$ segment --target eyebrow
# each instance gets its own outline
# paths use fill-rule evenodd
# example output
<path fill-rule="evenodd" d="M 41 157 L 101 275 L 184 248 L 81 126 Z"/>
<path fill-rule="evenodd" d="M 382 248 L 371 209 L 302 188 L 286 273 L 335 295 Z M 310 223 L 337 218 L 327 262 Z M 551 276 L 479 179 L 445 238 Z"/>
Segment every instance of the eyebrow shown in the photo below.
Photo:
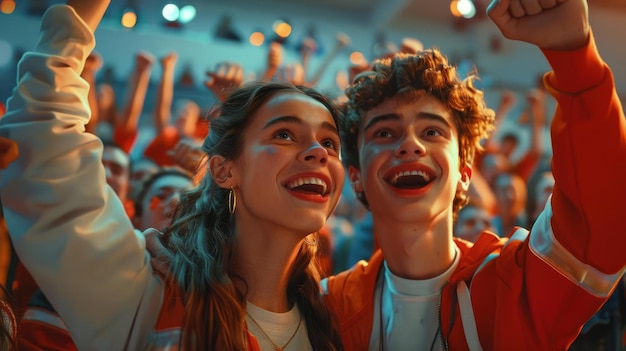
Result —
<path fill-rule="evenodd" d="M 294 116 L 278 116 L 270 120 L 264 125 L 262 129 L 264 130 L 276 124 L 283 123 L 290 123 L 300 125 L 304 124 L 304 122 L 301 118 Z M 322 129 L 324 129 L 338 134 L 338 129 L 331 123 L 325 120 L 322 124 Z"/>
<path fill-rule="evenodd" d="M 385 121 L 399 121 L 401 118 L 399 114 L 395 113 L 390 113 L 373 117 L 364 127 L 364 132 L 366 132 L 378 123 Z M 446 119 L 439 115 L 431 113 L 425 112 L 419 112 L 415 117 L 416 119 L 425 120 L 429 120 L 439 122 L 443 124 L 449 128 L 451 128 L 450 123 Z"/>

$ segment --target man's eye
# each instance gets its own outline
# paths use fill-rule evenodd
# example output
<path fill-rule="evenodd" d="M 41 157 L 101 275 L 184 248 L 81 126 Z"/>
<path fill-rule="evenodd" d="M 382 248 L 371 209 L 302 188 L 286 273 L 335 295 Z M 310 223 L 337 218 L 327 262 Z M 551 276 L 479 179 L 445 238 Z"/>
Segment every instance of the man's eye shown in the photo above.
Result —
<path fill-rule="evenodd" d="M 426 135 L 429 136 L 438 136 L 443 135 L 443 133 L 437 129 L 430 129 L 426 131 Z"/>
<path fill-rule="evenodd" d="M 337 142 L 333 140 L 329 139 L 322 141 L 322 145 L 327 148 L 337 151 L 339 150 L 340 146 L 341 145 Z"/>
<path fill-rule="evenodd" d="M 386 138 L 392 137 L 393 136 L 391 132 L 388 130 L 380 130 L 382 131 L 378 131 L 376 134 L 377 137 Z"/>

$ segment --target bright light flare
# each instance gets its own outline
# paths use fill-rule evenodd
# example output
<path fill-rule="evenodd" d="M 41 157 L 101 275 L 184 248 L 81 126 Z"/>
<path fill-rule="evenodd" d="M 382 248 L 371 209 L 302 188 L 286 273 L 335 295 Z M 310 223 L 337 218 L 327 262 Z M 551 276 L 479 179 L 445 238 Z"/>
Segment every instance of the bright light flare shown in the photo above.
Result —
<path fill-rule="evenodd" d="M 173 4 L 170 3 L 165 5 L 162 10 L 162 15 L 164 19 L 170 22 L 173 22 L 178 20 L 180 15 L 180 10 L 177 5 Z"/>
<path fill-rule="evenodd" d="M 195 17 L 197 12 L 195 7 L 191 5 L 184 5 L 180 10 L 179 21 L 184 24 L 191 22 Z"/>
<path fill-rule="evenodd" d="M 263 33 L 256 31 L 258 32 L 254 32 L 250 35 L 249 40 L 250 44 L 254 45 L 255 46 L 260 46 L 264 43 L 265 37 Z"/>

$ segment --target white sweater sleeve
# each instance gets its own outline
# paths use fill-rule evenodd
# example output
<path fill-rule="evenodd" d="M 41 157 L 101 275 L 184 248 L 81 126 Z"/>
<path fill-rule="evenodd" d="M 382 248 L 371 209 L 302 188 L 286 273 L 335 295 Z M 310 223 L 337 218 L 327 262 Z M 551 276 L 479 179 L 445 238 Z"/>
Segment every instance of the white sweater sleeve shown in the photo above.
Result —
<path fill-rule="evenodd" d="M 0 175 L 0 191 L 8 228 L 19 257 L 65 322 L 80 350 L 117 350 L 142 348 L 139 344 L 145 344 L 159 312 L 162 284 L 152 273 L 143 236 L 134 230 L 119 199 L 107 184 L 101 160 L 102 144 L 97 137 L 84 131 L 90 115 L 87 99 L 89 86 L 80 76 L 85 60 L 96 44 L 93 34 L 72 8 L 65 5 L 57 5 L 50 8 L 42 18 L 40 38 L 34 51 L 25 54 L 18 66 L 18 84 L 7 104 L 7 113 L 0 121 L 0 135 L 13 139 L 18 145 L 20 156 Z"/>

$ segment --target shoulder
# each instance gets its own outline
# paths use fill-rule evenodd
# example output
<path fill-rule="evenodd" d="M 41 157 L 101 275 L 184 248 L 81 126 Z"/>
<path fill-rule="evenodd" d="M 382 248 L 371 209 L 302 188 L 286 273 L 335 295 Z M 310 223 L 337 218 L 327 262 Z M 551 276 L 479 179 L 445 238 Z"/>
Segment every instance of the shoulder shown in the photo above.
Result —
<path fill-rule="evenodd" d="M 336 275 L 325 278 L 322 282 L 322 290 L 325 295 L 333 295 L 338 293 L 347 294 L 346 292 L 340 293 L 347 288 L 359 288 L 369 286 L 369 285 L 374 286 L 379 271 L 383 261 L 382 251 L 377 250 L 368 261 L 362 260 L 358 262 L 351 268 Z"/>

